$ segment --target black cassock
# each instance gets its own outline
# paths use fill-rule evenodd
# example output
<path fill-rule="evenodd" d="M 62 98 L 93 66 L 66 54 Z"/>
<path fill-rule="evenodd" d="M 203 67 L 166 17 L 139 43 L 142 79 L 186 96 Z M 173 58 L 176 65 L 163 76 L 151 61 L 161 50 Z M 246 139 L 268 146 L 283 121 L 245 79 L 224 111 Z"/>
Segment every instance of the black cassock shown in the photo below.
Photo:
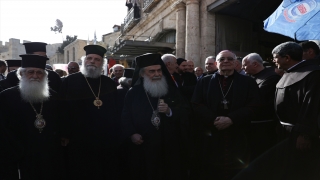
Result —
<path fill-rule="evenodd" d="M 195 86 L 197 83 L 197 76 L 196 78 L 195 74 L 189 72 L 185 72 L 181 74 L 181 75 L 177 73 L 173 73 L 173 76 L 175 80 L 182 95 L 186 97 L 188 100 L 189 101 L 191 100 L 194 90 Z"/>
<path fill-rule="evenodd" d="M 275 73 L 273 66 L 269 68 L 265 68 L 258 73 L 252 76 L 256 81 L 259 87 L 259 91 L 261 96 L 261 100 L 262 108 L 258 118 L 251 122 L 251 145 L 252 151 L 250 159 L 252 160 L 254 159 L 273 146 L 277 143 L 277 137 L 276 128 L 279 123 L 275 115 L 274 102 L 275 93 L 276 85 L 281 77 Z"/>
<path fill-rule="evenodd" d="M 42 115 L 46 122 L 46 125 L 40 134 L 39 131 L 34 125 L 36 118 L 36 114 L 29 102 L 22 101 L 18 86 L 16 86 L 0 92 L 0 97 L 1 101 L 0 105 L 1 137 L 1 145 L 2 157 L 0 161 L 5 167 L 3 175 L 8 177 L 8 179 L 15 177 L 17 180 L 18 174 L 18 166 L 19 166 L 22 179 L 39 180 L 47 179 L 50 180 L 55 180 L 60 178 L 60 171 L 59 167 L 61 151 L 59 125 L 59 105 L 56 92 L 50 90 L 50 100 L 43 103 Z M 39 114 L 41 107 L 41 103 L 32 104 Z"/>
<path fill-rule="evenodd" d="M 124 100 L 127 93 L 129 89 L 129 87 L 124 86 L 120 85 L 118 87 L 117 85 L 117 90 L 119 105 L 120 110 L 122 110 L 119 112 L 122 112 L 123 107 L 124 103 Z"/>
<path fill-rule="evenodd" d="M 200 148 L 201 150 L 202 158 L 198 162 L 201 167 L 201 172 L 198 179 L 209 179 L 213 178 L 220 179 L 230 179 L 241 169 L 245 167 L 250 149 L 248 142 L 248 133 L 250 126 L 250 121 L 254 119 L 259 108 L 259 90 L 255 81 L 249 77 L 241 75 L 234 71 L 234 75 L 225 78 L 217 72 L 215 74 L 206 76 L 199 81 L 198 81 L 192 100 L 193 106 L 196 116 L 203 126 L 202 131 L 202 138 L 204 138 L 204 147 Z M 213 124 L 214 120 L 219 116 L 224 116 L 228 117 L 233 121 L 233 125 L 223 130 L 218 131 Z M 224 109 L 223 98 L 221 90 L 222 88 L 228 102 L 228 109 Z M 231 86 L 228 94 L 227 92 L 230 86 Z M 220 89 L 219 80 L 221 84 L 221 88 Z"/>
<path fill-rule="evenodd" d="M 110 78 L 103 75 L 101 77 L 101 85 L 99 99 L 102 101 L 103 105 L 98 108 L 93 103 L 95 97 L 89 87 L 88 82 L 97 97 L 98 96 L 100 80 L 100 78 L 87 78 L 88 84 L 86 81 L 84 76 L 79 72 L 66 77 L 61 86 L 60 94 L 62 99 L 64 100 L 63 120 L 62 124 L 63 130 L 63 137 L 71 139 L 68 145 L 69 151 L 69 178 L 74 179 L 93 179 L 97 180 L 104 179 L 117 179 L 116 174 L 117 165 L 115 162 L 115 152 L 117 148 L 120 131 L 120 113 L 117 107 L 117 91 L 115 83 Z"/>
<path fill-rule="evenodd" d="M 182 178 L 181 159 L 183 156 L 182 150 L 183 144 L 184 132 L 185 124 L 187 120 L 186 114 L 186 104 L 179 93 L 176 87 L 169 86 L 168 95 L 159 99 L 164 99 L 164 102 L 168 104 L 172 111 L 172 117 L 167 117 L 164 113 L 159 113 L 161 117 L 161 123 L 158 131 L 154 125 L 152 125 L 151 120 L 153 109 L 157 109 L 158 98 L 154 98 L 148 95 L 152 106 L 152 108 L 148 100 L 142 84 L 140 84 L 133 87 L 129 90 L 125 99 L 125 103 L 122 115 L 122 122 L 124 137 L 129 137 L 134 134 L 137 133 L 141 135 L 144 141 L 141 145 L 136 145 L 131 142 L 130 149 L 129 160 L 131 169 L 130 170 L 130 179 L 149 180 L 153 180 L 164 179 L 168 180 L 173 179 L 177 180 Z"/>

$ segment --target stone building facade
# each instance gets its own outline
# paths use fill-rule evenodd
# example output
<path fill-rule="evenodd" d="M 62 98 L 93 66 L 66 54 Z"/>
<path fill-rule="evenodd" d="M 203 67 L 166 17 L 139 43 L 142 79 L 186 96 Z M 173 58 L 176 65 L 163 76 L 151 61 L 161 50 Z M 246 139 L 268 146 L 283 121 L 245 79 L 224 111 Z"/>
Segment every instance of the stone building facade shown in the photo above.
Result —
<path fill-rule="evenodd" d="M 54 55 L 50 57 L 50 62 L 49 60 L 50 64 L 50 65 L 57 64 L 64 64 L 64 54 L 61 54 L 61 53 L 57 51 Z"/>
<path fill-rule="evenodd" d="M 139 10 L 133 9 L 129 10 L 122 26 L 122 33 L 119 39 L 122 40 L 147 41 L 175 43 L 175 48 L 173 52 L 177 57 L 193 60 L 196 66 L 204 66 L 205 57 L 214 56 L 222 50 L 227 49 L 234 51 L 237 55 L 242 57 L 251 52 L 256 52 L 266 59 L 270 57 L 272 48 L 281 43 L 290 39 L 283 36 L 264 32 L 263 27 L 263 20 L 269 16 L 278 6 L 283 0 L 258 1 L 252 0 L 189 0 L 136 0 Z"/>
<path fill-rule="evenodd" d="M 25 48 L 23 44 L 23 43 L 30 42 L 32 41 L 29 41 L 23 40 L 23 42 L 21 44 L 19 39 L 10 38 L 8 43 L 6 41 L 4 46 L 2 41 L 0 41 L 0 59 L 6 60 L 7 59 L 21 59 L 19 56 L 19 55 L 27 53 L 25 52 Z M 47 55 L 49 58 L 55 55 L 56 52 L 59 46 L 60 48 L 61 44 L 62 43 L 57 43 L 55 44 L 48 44 L 46 47 Z M 50 63 L 50 62 L 51 61 L 47 62 Z"/>
<path fill-rule="evenodd" d="M 73 61 L 80 63 L 81 61 L 81 57 L 85 55 L 85 52 L 83 48 L 87 45 L 87 41 L 85 40 L 77 39 L 64 48 L 64 64 L 68 64 L 66 63 Z"/>
<path fill-rule="evenodd" d="M 115 44 L 115 43 L 118 39 L 121 34 L 121 32 L 119 31 L 115 31 L 117 32 L 114 32 L 102 35 L 102 41 L 105 46 L 106 47 L 108 48 L 106 49 L 112 49 Z"/>
<path fill-rule="evenodd" d="M 76 39 L 76 40 L 68 45 L 64 48 L 64 54 L 57 52 L 50 58 L 51 65 L 56 64 L 67 64 L 70 62 L 74 61 L 78 63 L 80 66 L 82 63 L 82 62 L 81 58 L 86 55 L 86 54 L 83 48 L 87 45 L 90 44 L 94 44 L 94 40 L 89 41 L 80 39 Z M 105 43 L 101 41 L 102 42 L 97 41 L 96 44 L 101 46 L 106 47 Z"/>

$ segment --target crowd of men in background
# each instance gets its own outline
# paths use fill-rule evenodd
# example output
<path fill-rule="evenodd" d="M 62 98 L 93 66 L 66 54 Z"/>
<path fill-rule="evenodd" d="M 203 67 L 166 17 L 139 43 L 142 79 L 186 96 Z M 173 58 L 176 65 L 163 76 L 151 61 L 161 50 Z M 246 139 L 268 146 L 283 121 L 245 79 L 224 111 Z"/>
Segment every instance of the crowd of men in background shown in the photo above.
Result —
<path fill-rule="evenodd" d="M 15 179 L 45 180 L 70 179 L 87 179 L 102 180 L 106 179 L 169 180 L 198 180 L 215 179 L 219 180 L 270 179 L 320 179 L 320 155 L 320 61 L 318 45 L 310 40 L 299 44 L 292 42 L 281 43 L 272 50 L 274 67 L 266 63 L 258 53 L 251 53 L 242 58 L 229 50 L 224 50 L 205 59 L 205 71 L 200 67 L 194 67 L 194 61 L 176 57 L 172 54 L 145 54 L 135 58 L 135 68 L 126 68 L 118 63 L 111 67 L 109 77 L 102 74 L 106 62 L 104 56 L 106 49 L 98 45 L 88 45 L 84 47 L 86 54 L 81 66 L 75 62 L 68 63 L 68 76 L 58 71 L 54 72 L 47 64 L 46 43 L 25 43 L 26 54 L 20 55 L 22 60 L 0 60 L 0 180 Z M 4 76 L 6 69 L 8 74 Z"/>

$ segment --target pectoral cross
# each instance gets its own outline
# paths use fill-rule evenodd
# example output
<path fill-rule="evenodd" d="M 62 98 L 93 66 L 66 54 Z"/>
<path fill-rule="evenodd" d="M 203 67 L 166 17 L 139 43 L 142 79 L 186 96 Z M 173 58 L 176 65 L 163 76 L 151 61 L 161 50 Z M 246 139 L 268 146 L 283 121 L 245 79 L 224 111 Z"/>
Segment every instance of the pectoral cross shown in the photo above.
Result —
<path fill-rule="evenodd" d="M 224 109 L 228 109 L 228 108 L 227 104 L 230 102 L 225 99 L 224 99 L 220 102 L 224 105 Z"/>

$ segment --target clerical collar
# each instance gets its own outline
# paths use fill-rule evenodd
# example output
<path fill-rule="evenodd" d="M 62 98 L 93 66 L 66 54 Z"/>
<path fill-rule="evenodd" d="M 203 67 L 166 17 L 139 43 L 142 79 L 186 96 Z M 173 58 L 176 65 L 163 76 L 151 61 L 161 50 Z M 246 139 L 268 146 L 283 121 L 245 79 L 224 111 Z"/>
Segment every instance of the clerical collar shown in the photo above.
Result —
<path fill-rule="evenodd" d="M 287 71 L 289 71 L 301 63 L 305 61 L 306 60 L 303 60 L 301 61 L 287 69 Z"/>
<path fill-rule="evenodd" d="M 230 78 L 228 77 L 233 77 L 235 73 L 235 72 L 231 75 L 227 76 L 223 75 L 222 76 L 218 70 L 217 75 L 218 73 L 219 77 Z"/>

